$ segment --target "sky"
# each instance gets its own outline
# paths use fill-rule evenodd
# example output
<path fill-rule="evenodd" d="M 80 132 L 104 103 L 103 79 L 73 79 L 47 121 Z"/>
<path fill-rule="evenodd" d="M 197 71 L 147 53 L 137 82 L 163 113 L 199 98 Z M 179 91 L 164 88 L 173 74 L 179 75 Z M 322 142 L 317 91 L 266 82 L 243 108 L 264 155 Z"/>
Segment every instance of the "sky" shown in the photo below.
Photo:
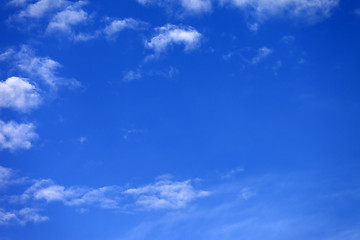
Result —
<path fill-rule="evenodd" d="M 178 240 L 360 240 L 360 235 L 360 23 L 360 2 L 349 0 L 127 0 L 120 1 L 77 0 L 0 0 L 0 240 L 73 240 L 77 239 L 98 240 Z"/>

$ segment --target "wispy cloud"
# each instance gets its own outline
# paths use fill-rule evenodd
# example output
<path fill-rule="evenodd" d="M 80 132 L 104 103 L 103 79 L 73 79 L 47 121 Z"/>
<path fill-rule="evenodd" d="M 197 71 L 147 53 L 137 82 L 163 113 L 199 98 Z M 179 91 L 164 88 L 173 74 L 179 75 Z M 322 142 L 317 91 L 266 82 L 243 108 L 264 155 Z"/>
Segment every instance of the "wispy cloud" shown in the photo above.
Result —
<path fill-rule="evenodd" d="M 266 47 L 262 47 L 258 49 L 257 53 L 253 58 L 251 61 L 252 64 L 256 64 L 260 62 L 272 53 L 274 51 L 271 49 Z"/>
<path fill-rule="evenodd" d="M 307 21 L 317 21 L 329 16 L 334 8 L 338 5 L 339 0 L 321 0 L 317 1 L 309 0 L 285 0 L 279 1 L 257 0 L 218 0 L 223 5 L 229 5 L 240 8 L 256 17 L 260 21 L 273 16 L 279 16 L 296 17 L 304 19 Z"/>
<path fill-rule="evenodd" d="M 339 0 L 321 0 L 317 1 L 309 0 L 285 0 L 279 1 L 257 0 L 183 0 L 179 1 L 173 0 L 137 0 L 140 4 L 145 6 L 150 5 L 156 5 L 173 11 L 178 12 L 186 13 L 197 14 L 211 11 L 214 5 L 223 6 L 221 7 L 232 6 L 244 10 L 247 14 L 252 16 L 259 21 L 262 21 L 270 17 L 286 16 L 292 18 L 301 18 L 306 21 L 315 22 L 320 20 L 329 16 L 334 8 L 338 5 Z M 257 30 L 258 26 L 252 25 L 251 30 Z"/>
<path fill-rule="evenodd" d="M 119 203 L 118 198 L 121 192 L 122 188 L 115 186 L 107 186 L 96 189 L 94 189 L 87 187 L 71 187 L 67 188 L 63 186 L 55 184 L 52 180 L 42 179 L 43 180 L 38 180 L 24 192 L 20 197 L 14 198 L 21 202 L 25 202 L 30 200 L 34 200 L 38 201 L 42 200 L 48 203 L 53 202 L 61 202 L 68 206 L 78 206 L 95 205 L 107 209 L 112 209 L 119 208 Z"/>
<path fill-rule="evenodd" d="M 126 29 L 139 29 L 147 25 L 146 23 L 132 18 L 126 18 L 124 19 L 117 19 L 113 20 L 105 27 L 103 31 L 107 39 L 112 39 L 116 38 L 117 34 L 122 31 Z"/>
<path fill-rule="evenodd" d="M 244 172 L 244 169 L 242 168 L 237 168 L 235 169 L 234 169 L 230 171 L 221 177 L 223 179 L 228 179 L 233 177 L 239 173 Z"/>
<path fill-rule="evenodd" d="M 7 211 L 3 209 L 0 208 L 0 225 L 17 224 L 24 225 L 28 223 L 37 223 L 46 221 L 50 218 L 43 216 L 38 213 L 39 211 L 38 209 L 28 208 L 23 208 L 19 210 L 13 211 Z"/>
<path fill-rule="evenodd" d="M 58 75 L 58 71 L 62 66 L 60 63 L 48 57 L 42 57 L 36 56 L 31 48 L 27 46 L 22 46 L 20 50 L 16 53 L 12 59 L 12 61 L 19 70 L 30 78 L 36 81 L 40 84 L 44 84 L 49 87 L 56 89 L 61 86 L 76 87 L 80 86 L 79 82 L 74 79 L 65 78 Z"/>
<path fill-rule="evenodd" d="M 176 8 L 180 8 L 182 12 L 182 13 L 191 14 L 207 12 L 211 11 L 212 7 L 212 0 L 161 0 L 137 0 L 139 4 L 146 5 L 155 5 L 166 8 L 171 9 L 175 7 Z"/>
<path fill-rule="evenodd" d="M 19 111 L 23 112 L 27 112 L 31 109 L 37 108 L 41 102 L 41 98 L 39 92 L 39 90 L 26 79 L 22 78 L 15 77 L 11 77 L 0 83 L 0 108 L 12 108 Z"/>
<path fill-rule="evenodd" d="M 8 122 L 4 122 L 0 120 L 0 149 L 8 149 L 12 151 L 23 149 L 30 149 L 32 146 L 32 142 L 38 137 L 35 131 L 35 125 L 32 123 L 19 123 L 12 121 Z"/>
<path fill-rule="evenodd" d="M 25 5 L 24 8 L 18 15 L 19 18 L 41 18 L 49 14 L 50 13 L 63 8 L 69 4 L 70 2 L 66 0 L 39 0 L 35 2 L 27 3 L 26 5 L 23 3 L 28 1 L 22 1 L 16 0 L 18 1 L 13 1 L 11 2 L 16 3 L 21 6 Z"/>
<path fill-rule="evenodd" d="M 0 166 L 0 190 L 1 190 L 8 187 L 9 185 L 16 184 L 25 183 L 23 182 L 27 179 L 25 178 L 19 178 L 14 170 Z"/>
<path fill-rule="evenodd" d="M 4 195 L 3 200 L 7 200 L 9 204 L 16 204 L 24 207 L 31 206 L 38 204 L 46 205 L 54 202 L 60 202 L 67 206 L 85 209 L 96 207 L 104 209 L 110 209 L 118 211 L 139 211 L 144 210 L 148 211 L 165 210 L 171 211 L 172 210 L 183 209 L 189 206 L 191 202 L 203 197 L 209 196 L 210 192 L 196 189 L 191 182 L 191 180 L 183 181 L 172 181 L 165 177 L 160 178 L 154 183 L 143 186 L 131 188 L 117 185 L 105 186 L 97 188 L 93 188 L 88 186 L 70 186 L 68 187 L 57 184 L 52 179 L 35 179 L 21 178 L 16 175 L 14 170 L 0 166 L 0 188 L 7 190 L 12 183 L 22 183 L 28 187 L 20 194 L 14 195 Z M 17 215 L 16 211 L 4 210 L 3 214 L 8 220 L 6 221 L 14 220 Z"/>
<path fill-rule="evenodd" d="M 63 10 L 59 12 L 53 17 L 49 23 L 47 28 L 47 32 L 62 32 L 69 35 L 74 35 L 72 28 L 77 25 L 81 24 L 85 24 L 88 20 L 89 16 L 88 13 L 81 8 L 87 2 L 79 1 L 67 7 Z"/>
<path fill-rule="evenodd" d="M 157 182 L 154 184 L 138 188 L 132 188 L 125 191 L 126 194 L 132 195 L 136 197 L 136 204 L 141 206 L 146 209 L 176 209 L 185 207 L 187 204 L 197 198 L 202 197 L 208 196 L 210 193 L 206 191 L 198 191 L 194 189 L 190 183 L 190 180 L 182 182 L 175 182 L 168 180 L 163 180 Z"/>

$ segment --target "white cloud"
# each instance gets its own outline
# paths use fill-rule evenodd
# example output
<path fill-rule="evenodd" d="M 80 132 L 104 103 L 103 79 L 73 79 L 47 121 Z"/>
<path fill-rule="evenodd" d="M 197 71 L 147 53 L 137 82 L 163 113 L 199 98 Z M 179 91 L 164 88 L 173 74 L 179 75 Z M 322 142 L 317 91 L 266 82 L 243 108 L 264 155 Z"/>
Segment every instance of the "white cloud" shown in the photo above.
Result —
<path fill-rule="evenodd" d="M 137 0 L 139 4 L 146 5 L 157 5 L 163 7 L 170 7 L 173 5 L 180 6 L 185 12 L 190 13 L 196 13 L 207 12 L 211 11 L 212 5 L 212 0 L 161 0 Z"/>
<path fill-rule="evenodd" d="M 272 53 L 272 50 L 266 47 L 263 47 L 259 49 L 258 50 L 257 54 L 251 61 L 252 64 L 256 64 L 258 63 L 268 56 Z"/>
<path fill-rule="evenodd" d="M 153 209 L 176 209 L 186 207 L 187 204 L 197 198 L 202 197 L 208 196 L 210 193 L 206 191 L 198 191 L 194 189 L 189 180 L 182 182 L 175 182 L 168 180 L 161 180 L 152 185 L 148 185 L 143 187 L 137 188 L 132 188 L 125 191 L 126 194 L 133 195 L 136 199 L 136 204 L 150 210 Z"/>
<path fill-rule="evenodd" d="M 222 6 L 227 4 L 243 9 L 261 20 L 271 16 L 285 15 L 291 17 L 300 17 L 305 19 L 309 21 L 315 21 L 321 19 L 330 15 L 332 10 L 338 5 L 339 0 L 280 0 L 276 1 L 268 0 L 219 0 Z"/>
<path fill-rule="evenodd" d="M 27 79 L 15 77 L 10 77 L 6 81 L 0 82 L 0 107 L 7 108 L 13 108 L 20 111 L 25 112 L 31 109 L 38 107 L 41 102 L 41 98 L 38 90 L 33 84 L 29 83 Z"/>
<path fill-rule="evenodd" d="M 111 23 L 105 27 L 104 32 L 104 33 L 107 38 L 111 38 L 115 36 L 116 34 L 125 29 L 136 29 L 142 26 L 143 25 L 145 25 L 145 23 L 131 18 L 126 18 L 126 19 L 119 20 L 121 19 L 111 21 Z"/>
<path fill-rule="evenodd" d="M 62 0 L 39 0 L 33 3 L 30 3 L 26 6 L 24 10 L 23 10 L 19 13 L 18 17 L 23 18 L 23 17 L 34 18 L 40 18 L 50 13 L 63 8 L 70 3 L 68 2 L 70 1 Z M 24 1 L 15 1 L 15 2 L 23 4 Z"/>
<path fill-rule="evenodd" d="M 107 186 L 96 189 L 92 189 L 88 187 L 71 187 L 67 188 L 63 186 L 54 184 L 53 181 L 44 179 L 37 181 L 22 194 L 18 199 L 23 202 L 30 200 L 43 200 L 47 202 L 61 202 L 68 206 L 93 205 L 97 205 L 102 208 L 110 209 L 119 208 L 118 201 L 118 197 L 120 194 L 120 187 L 116 186 Z"/>
<path fill-rule="evenodd" d="M 38 212 L 39 212 L 39 210 L 31 208 L 24 208 L 17 211 L 7 211 L 3 209 L 0 209 L 0 225 L 5 225 L 13 223 L 19 224 L 23 225 L 27 223 L 37 223 L 45 221 L 49 220 L 48 219 L 48 217 L 40 215 Z"/>
<path fill-rule="evenodd" d="M 79 24 L 83 24 L 87 22 L 89 17 L 87 12 L 80 8 L 86 3 L 82 1 L 79 1 L 69 6 L 63 10 L 57 13 L 52 19 L 48 25 L 47 30 L 47 32 L 56 32 L 56 31 L 65 33 L 70 34 L 72 33 L 72 28 L 77 25 Z"/>
<path fill-rule="evenodd" d="M 25 124 L 24 122 L 20 124 L 13 121 L 6 123 L 0 120 L 0 149 L 8 149 L 12 151 L 20 149 L 28 149 L 32 147 L 32 141 L 36 139 L 37 138 L 37 134 L 35 132 L 35 128 L 34 124 L 30 123 Z"/>
<path fill-rule="evenodd" d="M 176 44 L 182 44 L 185 46 L 185 50 L 192 50 L 198 46 L 202 36 L 198 31 L 191 27 L 186 27 L 171 25 L 169 24 L 162 27 L 156 28 L 157 34 L 150 40 L 145 43 L 146 47 L 152 49 L 157 53 L 163 52 L 170 46 Z"/>
<path fill-rule="evenodd" d="M 12 169 L 7 168 L 0 166 L 0 189 L 8 185 L 11 180 L 13 177 L 14 173 Z"/>
<path fill-rule="evenodd" d="M 142 78 L 142 74 L 140 70 L 132 70 L 128 72 L 124 75 L 123 80 L 123 81 L 128 82 L 135 80 L 141 79 Z"/>
<path fill-rule="evenodd" d="M 55 88 L 59 86 L 64 85 L 75 87 L 79 86 L 79 82 L 73 79 L 68 79 L 60 77 L 57 74 L 58 69 L 62 67 L 62 65 L 48 57 L 40 57 L 36 56 L 30 48 L 26 46 L 23 46 L 20 51 L 16 55 L 15 60 L 14 60 L 17 67 L 19 69 L 30 77 L 41 80 L 41 82 L 46 84 L 48 86 Z"/>
<path fill-rule="evenodd" d="M 3 61 L 8 59 L 13 56 L 13 54 L 16 52 L 12 49 L 8 49 L 10 50 L 7 50 L 4 52 L 0 54 L 0 61 Z"/>

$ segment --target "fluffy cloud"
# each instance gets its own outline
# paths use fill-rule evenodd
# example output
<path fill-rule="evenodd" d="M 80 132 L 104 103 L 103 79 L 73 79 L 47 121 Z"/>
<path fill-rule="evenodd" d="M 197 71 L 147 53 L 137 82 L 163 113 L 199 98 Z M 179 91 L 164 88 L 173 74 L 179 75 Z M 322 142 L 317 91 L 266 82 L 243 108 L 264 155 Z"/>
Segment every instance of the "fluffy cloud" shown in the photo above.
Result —
<path fill-rule="evenodd" d="M 172 5 L 176 5 L 181 7 L 185 12 L 190 13 L 194 13 L 207 12 L 211 10 L 212 4 L 212 0 L 162 0 L 137 0 L 139 4 L 146 5 L 157 5 L 163 7 L 171 7 Z"/>
<path fill-rule="evenodd" d="M 126 19 L 119 20 L 121 19 L 111 21 L 111 23 L 105 27 L 104 32 L 104 33 L 107 38 L 111 38 L 115 36 L 116 34 L 125 29 L 136 29 L 144 25 L 145 25 L 145 23 L 131 18 L 126 18 Z"/>
<path fill-rule="evenodd" d="M 191 50 L 197 47 L 201 39 L 202 35 L 198 31 L 191 27 L 186 27 L 171 25 L 169 24 L 162 27 L 156 29 L 157 34 L 144 44 L 146 47 L 152 49 L 158 53 L 165 51 L 169 46 L 176 44 L 181 44 L 185 46 L 185 50 Z"/>
<path fill-rule="evenodd" d="M 13 121 L 8 122 L 6 123 L 0 120 L 0 149 L 8 149 L 12 151 L 20 149 L 27 149 L 31 148 L 32 144 L 32 141 L 36 139 L 37 138 L 37 134 L 35 132 L 35 128 L 34 124 L 30 123 L 25 124 L 24 122 L 20 124 Z"/>
<path fill-rule="evenodd" d="M 126 194 L 133 195 L 136 199 L 136 204 L 141 206 L 147 209 L 176 209 L 185 207 L 187 204 L 197 198 L 207 196 L 211 193 L 204 191 L 198 191 L 194 189 L 189 180 L 182 182 L 175 182 L 167 180 L 163 180 L 153 184 L 138 188 L 129 189 L 125 191 Z"/>
<path fill-rule="evenodd" d="M 20 12 L 18 16 L 18 17 L 23 18 L 23 17 L 34 18 L 41 18 L 45 16 L 50 13 L 63 8 L 70 3 L 68 2 L 70 1 L 62 0 L 39 0 L 33 3 L 28 3 L 25 7 L 25 9 Z M 18 3 L 15 5 L 24 5 L 24 1 L 14 0 L 11 2 L 16 3 Z"/>
<path fill-rule="evenodd" d="M 80 8 L 86 3 L 81 1 L 69 6 L 63 10 L 59 12 L 53 17 L 48 26 L 47 29 L 48 32 L 56 32 L 54 31 L 63 32 L 69 34 L 72 32 L 72 27 L 76 25 L 86 23 L 89 17 L 87 12 Z"/>
<path fill-rule="evenodd" d="M 338 5 L 339 0 L 316 0 L 318 1 L 310 0 L 283 0 L 279 1 L 263 0 L 219 0 L 222 5 L 231 5 L 243 9 L 249 13 L 253 15 L 259 19 L 263 19 L 270 16 L 285 15 L 292 17 L 299 17 L 304 18 L 311 21 L 315 21 L 325 17 L 329 16 L 333 8 Z"/>
<path fill-rule="evenodd" d="M 38 212 L 39 212 L 39 210 L 31 208 L 24 208 L 17 211 L 5 211 L 4 209 L 0 209 L 0 225 L 5 225 L 13 223 L 23 225 L 27 223 L 37 223 L 45 221 L 49 220 L 48 219 L 48 217 L 40 215 Z"/>
<path fill-rule="evenodd" d="M 31 109 L 38 107 L 41 101 L 41 97 L 40 97 L 38 89 L 33 85 L 26 79 L 15 77 L 11 77 L 5 81 L 0 83 L 0 108 L 2 107 L 9 108 L 13 108 L 20 111 L 25 112 Z"/>

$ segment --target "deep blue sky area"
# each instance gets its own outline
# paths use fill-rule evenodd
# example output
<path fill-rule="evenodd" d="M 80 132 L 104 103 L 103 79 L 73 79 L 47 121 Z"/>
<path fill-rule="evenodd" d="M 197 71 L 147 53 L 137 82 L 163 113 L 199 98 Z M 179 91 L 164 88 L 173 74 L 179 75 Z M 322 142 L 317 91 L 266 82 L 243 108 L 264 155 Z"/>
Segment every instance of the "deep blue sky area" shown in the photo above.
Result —
<path fill-rule="evenodd" d="M 5 0 L 0 2 L 0 240 L 73 240 L 77 239 L 98 240 L 185 240 L 360 240 L 360 235 L 360 67 L 360 2 L 347 0 L 130 0 L 122 1 L 78 0 Z"/>

